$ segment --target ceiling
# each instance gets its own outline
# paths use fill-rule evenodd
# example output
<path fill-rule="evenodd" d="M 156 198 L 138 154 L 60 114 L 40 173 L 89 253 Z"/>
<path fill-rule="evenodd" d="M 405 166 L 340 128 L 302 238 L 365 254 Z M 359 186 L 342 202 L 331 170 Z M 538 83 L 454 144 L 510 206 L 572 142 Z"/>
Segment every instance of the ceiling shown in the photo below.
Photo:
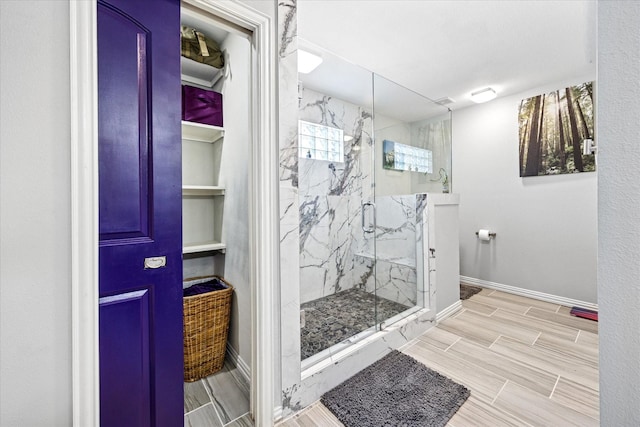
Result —
<path fill-rule="evenodd" d="M 298 34 L 300 38 L 320 47 L 434 100 L 449 96 L 456 102 L 447 106 L 453 110 L 472 105 L 469 96 L 473 91 L 490 86 L 501 96 L 519 93 L 529 89 L 551 83 L 595 74 L 596 54 L 596 1 L 561 0 L 478 0 L 474 1 L 452 0 L 298 0 Z M 350 86 L 338 73 L 325 73 L 324 84 Z"/>

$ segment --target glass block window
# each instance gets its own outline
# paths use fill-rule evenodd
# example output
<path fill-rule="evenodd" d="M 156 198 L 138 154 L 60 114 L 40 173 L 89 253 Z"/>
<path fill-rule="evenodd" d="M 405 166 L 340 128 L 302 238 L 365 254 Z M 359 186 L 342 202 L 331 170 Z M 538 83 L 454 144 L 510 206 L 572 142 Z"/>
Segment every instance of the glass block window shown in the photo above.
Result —
<path fill-rule="evenodd" d="M 432 151 L 430 150 L 403 144 L 388 140 L 383 140 L 383 167 L 386 169 L 391 169 L 420 172 L 425 173 L 432 173 L 433 166 Z"/>
<path fill-rule="evenodd" d="M 299 120 L 299 157 L 336 162 L 344 162 L 344 137 L 343 130 L 322 125 Z"/>

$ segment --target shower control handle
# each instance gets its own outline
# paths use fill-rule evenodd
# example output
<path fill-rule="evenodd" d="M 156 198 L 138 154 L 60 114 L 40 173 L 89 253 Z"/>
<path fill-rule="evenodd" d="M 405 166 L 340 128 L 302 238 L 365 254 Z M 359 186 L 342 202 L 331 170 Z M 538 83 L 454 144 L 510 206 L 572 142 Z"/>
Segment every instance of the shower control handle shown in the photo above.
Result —
<path fill-rule="evenodd" d="M 376 214 L 375 203 L 371 202 L 366 202 L 362 204 L 361 214 L 362 228 L 365 233 L 370 233 L 375 231 L 376 221 Z M 365 223 L 366 209 L 367 205 L 373 208 L 373 226 L 371 226 L 367 227 Z"/>

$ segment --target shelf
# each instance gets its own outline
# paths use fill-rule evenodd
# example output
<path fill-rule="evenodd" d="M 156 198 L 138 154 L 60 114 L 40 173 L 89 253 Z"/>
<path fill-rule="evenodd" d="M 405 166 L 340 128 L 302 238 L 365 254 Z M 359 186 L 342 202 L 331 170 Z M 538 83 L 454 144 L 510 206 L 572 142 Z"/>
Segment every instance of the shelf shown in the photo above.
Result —
<path fill-rule="evenodd" d="M 203 124 L 194 122 L 182 121 L 182 139 L 201 142 L 213 143 L 224 137 L 224 129 L 221 127 Z"/>
<path fill-rule="evenodd" d="M 226 249 L 226 245 L 223 243 L 211 241 L 212 242 L 206 242 L 192 243 L 187 245 L 183 247 L 183 254 L 197 253 L 202 252 L 214 251 L 218 251 Z"/>
<path fill-rule="evenodd" d="M 371 261 L 382 262 L 386 262 L 392 264 L 408 267 L 415 269 L 416 267 L 416 260 L 413 258 L 403 257 L 405 258 L 393 258 L 378 256 L 377 259 L 374 255 L 367 253 L 355 253 L 354 256 L 364 258 Z"/>
<path fill-rule="evenodd" d="M 224 187 L 214 186 L 192 185 L 182 185 L 182 192 L 183 196 L 219 196 L 224 195 L 225 191 Z"/>
<path fill-rule="evenodd" d="M 210 88 L 223 76 L 223 70 L 201 63 L 182 56 L 180 57 L 181 63 L 181 79 L 186 82 Z"/>

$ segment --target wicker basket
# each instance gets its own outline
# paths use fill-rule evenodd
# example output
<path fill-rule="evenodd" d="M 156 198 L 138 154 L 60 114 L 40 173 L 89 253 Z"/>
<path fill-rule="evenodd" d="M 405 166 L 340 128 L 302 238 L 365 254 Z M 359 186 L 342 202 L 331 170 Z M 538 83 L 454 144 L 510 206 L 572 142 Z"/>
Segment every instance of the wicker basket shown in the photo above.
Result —
<path fill-rule="evenodd" d="M 211 279 L 216 278 L 223 282 L 228 288 L 183 298 L 184 363 L 184 380 L 189 383 L 210 375 L 222 369 L 224 362 L 228 332 L 233 287 L 219 276 L 210 276 L 208 277 L 197 277 L 185 280 L 203 282 L 199 279 Z"/>

